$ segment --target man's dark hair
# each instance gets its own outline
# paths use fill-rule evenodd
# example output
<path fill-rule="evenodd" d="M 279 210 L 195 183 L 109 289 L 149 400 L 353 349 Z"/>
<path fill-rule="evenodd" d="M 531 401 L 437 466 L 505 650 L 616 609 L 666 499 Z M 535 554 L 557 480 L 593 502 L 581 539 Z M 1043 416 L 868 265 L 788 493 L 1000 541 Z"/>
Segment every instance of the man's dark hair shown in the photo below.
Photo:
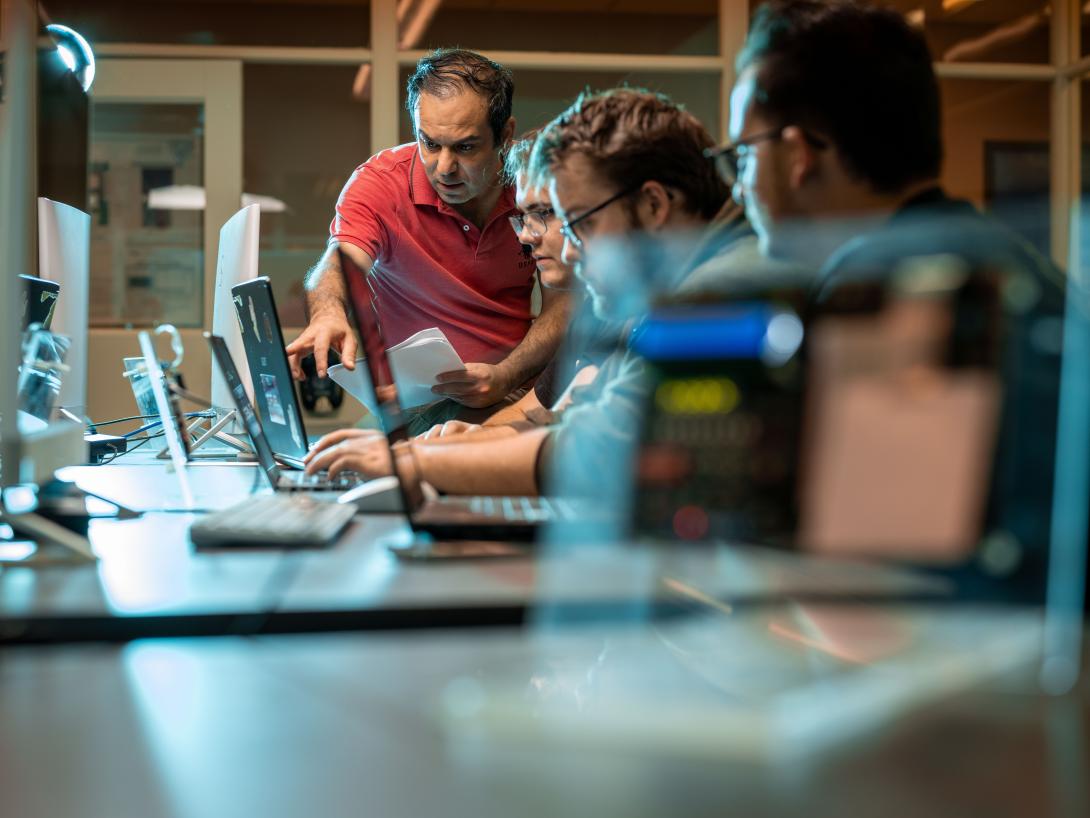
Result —
<path fill-rule="evenodd" d="M 572 105 L 544 128 L 534 146 L 529 169 L 531 177 L 540 177 L 575 153 L 582 153 L 618 191 L 655 180 L 682 193 L 684 208 L 709 220 L 721 209 L 730 191 L 702 152 L 715 143 L 697 118 L 664 95 L 637 88 L 616 88 L 601 92 L 581 94 Z"/>
<path fill-rule="evenodd" d="M 736 61 L 737 74 L 756 66 L 754 109 L 777 126 L 795 125 L 834 144 L 849 172 L 870 184 L 877 193 L 895 193 L 915 182 L 937 177 L 942 166 L 941 119 L 938 86 L 925 38 L 896 11 L 843 0 L 771 0 L 757 9 L 745 44 Z"/>
<path fill-rule="evenodd" d="M 415 124 L 416 107 L 421 94 L 426 93 L 439 97 L 446 97 L 469 89 L 481 96 L 487 103 L 489 122 L 496 145 L 500 144 L 505 124 L 511 116 L 514 88 L 513 76 L 510 70 L 479 54 L 465 49 L 444 48 L 436 50 L 419 61 L 408 81 L 406 107 Z"/>

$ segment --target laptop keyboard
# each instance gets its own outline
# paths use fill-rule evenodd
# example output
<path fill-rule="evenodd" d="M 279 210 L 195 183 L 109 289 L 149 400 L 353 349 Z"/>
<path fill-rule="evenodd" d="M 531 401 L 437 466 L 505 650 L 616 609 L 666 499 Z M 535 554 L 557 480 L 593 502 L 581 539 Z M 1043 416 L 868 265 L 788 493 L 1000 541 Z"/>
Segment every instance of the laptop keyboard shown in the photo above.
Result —
<path fill-rule="evenodd" d="M 541 522 L 569 517 L 574 513 L 569 502 L 562 498 L 538 497 L 482 496 L 469 498 L 469 509 L 476 514 L 499 518 L 510 521 Z"/>
<path fill-rule="evenodd" d="M 282 481 L 289 489 L 342 491 L 350 489 L 367 480 L 363 475 L 353 472 L 341 472 L 334 478 L 330 478 L 328 472 L 321 472 L 310 475 L 297 471 L 286 471 L 281 473 Z"/>
<path fill-rule="evenodd" d="M 334 541 L 351 519 L 355 511 L 354 505 L 318 501 L 305 494 L 289 494 L 253 495 L 235 506 L 207 515 L 190 526 L 190 540 L 197 546 L 215 546 L 238 545 L 280 547 L 310 547 L 326 545 Z"/>

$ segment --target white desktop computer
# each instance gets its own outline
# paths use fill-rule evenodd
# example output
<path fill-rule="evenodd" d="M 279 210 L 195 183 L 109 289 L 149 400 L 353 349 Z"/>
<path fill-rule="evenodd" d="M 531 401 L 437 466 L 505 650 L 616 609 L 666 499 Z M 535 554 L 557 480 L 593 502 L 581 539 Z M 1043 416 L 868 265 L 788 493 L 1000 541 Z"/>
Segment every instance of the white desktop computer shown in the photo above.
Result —
<path fill-rule="evenodd" d="M 52 331 L 70 338 L 72 342 L 66 361 L 68 369 L 62 382 L 59 406 L 82 418 L 87 404 L 87 350 L 88 344 L 90 215 L 73 207 L 41 197 L 38 201 L 38 272 L 40 277 L 58 283 L 61 289 L 51 327 Z"/>
<path fill-rule="evenodd" d="M 212 332 L 224 339 L 234 360 L 245 360 L 245 352 L 231 293 L 233 286 L 258 276 L 260 205 L 254 204 L 241 209 L 225 223 L 220 232 L 213 307 Z M 233 405 L 232 398 L 217 364 L 213 359 L 210 392 L 213 406 L 220 415 L 230 412 Z M 243 368 L 242 377 L 248 395 L 253 398 L 253 388 L 248 369 Z M 236 420 L 224 430 L 235 433 L 245 433 L 240 420 Z"/>

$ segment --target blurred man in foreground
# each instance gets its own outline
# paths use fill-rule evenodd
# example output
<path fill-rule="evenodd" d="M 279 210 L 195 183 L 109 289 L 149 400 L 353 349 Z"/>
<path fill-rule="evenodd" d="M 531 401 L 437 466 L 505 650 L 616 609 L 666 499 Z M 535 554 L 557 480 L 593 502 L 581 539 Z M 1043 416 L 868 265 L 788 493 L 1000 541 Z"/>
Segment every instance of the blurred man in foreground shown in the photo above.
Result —
<path fill-rule="evenodd" d="M 950 372 L 952 367 L 990 367 L 1002 375 L 1003 389 L 984 539 L 1002 546 L 1007 564 L 1016 564 L 1025 547 L 1043 547 L 1048 540 L 1058 395 L 1063 282 L 1061 273 L 1021 238 L 978 212 L 970 203 L 950 199 L 939 184 L 942 156 L 939 90 L 925 38 L 893 10 L 835 0 L 775 0 L 760 7 L 736 64 L 738 78 L 731 96 L 730 143 L 716 151 L 720 169 L 756 230 L 764 253 L 820 267 L 814 293 L 820 309 L 859 309 L 851 303 L 865 283 L 896 283 L 903 294 L 949 292 L 950 326 L 935 333 L 941 355 L 935 367 L 908 371 Z M 914 352 L 903 344 L 891 350 L 901 357 Z M 918 335 L 919 324 L 901 328 Z"/>

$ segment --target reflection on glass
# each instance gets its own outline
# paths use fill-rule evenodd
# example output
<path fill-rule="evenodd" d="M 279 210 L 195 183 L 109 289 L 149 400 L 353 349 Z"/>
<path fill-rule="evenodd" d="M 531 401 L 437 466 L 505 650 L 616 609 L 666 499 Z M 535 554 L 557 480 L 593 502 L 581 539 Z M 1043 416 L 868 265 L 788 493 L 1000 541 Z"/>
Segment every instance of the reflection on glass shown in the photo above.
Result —
<path fill-rule="evenodd" d="M 24 334 L 22 344 L 22 358 L 18 378 L 18 408 L 21 413 L 46 423 L 51 420 L 53 409 L 60 393 L 61 381 L 67 368 L 64 362 L 71 344 L 70 338 L 41 329 L 39 325 L 32 324 Z"/>
<path fill-rule="evenodd" d="M 919 707 L 998 678 L 1009 678 L 1040 654 L 1040 617 L 1032 611 L 820 605 L 787 602 L 767 609 L 723 615 L 711 612 L 634 627 L 555 628 L 541 625 L 529 647 L 502 665 L 452 680 L 440 694 L 441 715 L 453 748 L 501 755 L 528 743 L 566 752 L 590 751 L 595 757 L 636 752 L 658 758 L 742 759 L 788 764 L 812 761 L 816 754 L 866 740 Z"/>
<path fill-rule="evenodd" d="M 90 321 L 93 326 L 149 325 L 165 319 L 178 326 L 200 326 L 203 322 L 203 112 L 198 104 L 101 103 L 93 105 L 88 191 L 91 214 L 91 290 Z M 149 200 L 154 190 L 157 199 L 153 208 Z"/>

